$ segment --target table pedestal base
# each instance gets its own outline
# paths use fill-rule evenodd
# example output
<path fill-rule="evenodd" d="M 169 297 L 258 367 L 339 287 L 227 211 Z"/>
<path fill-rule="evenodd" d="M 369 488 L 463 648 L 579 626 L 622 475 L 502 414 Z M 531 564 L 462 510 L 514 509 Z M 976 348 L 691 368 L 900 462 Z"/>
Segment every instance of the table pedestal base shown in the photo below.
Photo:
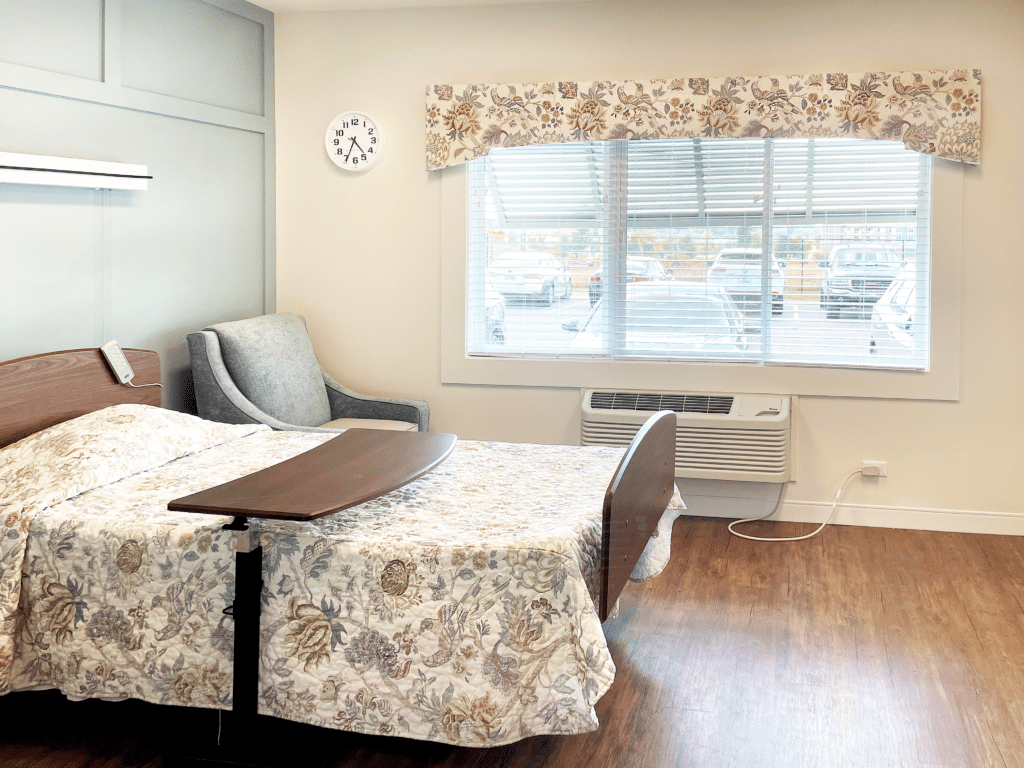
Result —
<path fill-rule="evenodd" d="M 277 733 L 301 727 L 306 734 L 309 727 L 258 715 L 259 647 L 259 631 L 262 584 L 262 548 L 254 545 L 246 518 L 240 516 L 223 528 L 237 531 L 235 600 L 230 610 L 234 625 L 233 685 L 233 707 L 231 711 L 221 713 L 219 732 L 216 740 L 205 746 L 191 745 L 178 761 L 180 766 L 244 766 L 248 768 L 319 768 L 327 762 L 327 756 L 307 746 L 309 738 L 294 739 L 278 738 Z"/>

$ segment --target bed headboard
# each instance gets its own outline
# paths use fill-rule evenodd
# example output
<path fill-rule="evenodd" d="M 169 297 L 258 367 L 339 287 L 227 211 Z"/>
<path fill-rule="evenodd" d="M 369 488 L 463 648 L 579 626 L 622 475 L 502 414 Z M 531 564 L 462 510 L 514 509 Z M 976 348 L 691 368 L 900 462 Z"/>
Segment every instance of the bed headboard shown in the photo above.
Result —
<path fill-rule="evenodd" d="M 135 388 L 117 383 L 98 349 L 92 348 L 46 353 L 0 363 L 0 448 L 39 430 L 108 406 L 125 403 L 161 406 L 161 389 L 157 387 Z M 123 349 L 136 374 L 133 382 L 139 384 L 160 382 L 160 361 L 157 352 L 137 349 Z"/>

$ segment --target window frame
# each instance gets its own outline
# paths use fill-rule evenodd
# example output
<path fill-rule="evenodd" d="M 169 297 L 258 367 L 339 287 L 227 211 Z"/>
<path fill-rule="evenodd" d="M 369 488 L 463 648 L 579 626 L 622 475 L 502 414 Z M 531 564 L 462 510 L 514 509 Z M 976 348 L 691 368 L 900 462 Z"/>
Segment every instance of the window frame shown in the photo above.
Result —
<path fill-rule="evenodd" d="M 650 390 L 761 393 L 819 396 L 957 401 L 959 397 L 963 165 L 935 158 L 932 168 L 930 366 L 928 371 L 718 362 L 488 357 L 466 355 L 467 313 L 468 177 L 465 164 L 439 170 L 441 193 L 441 384 L 499 385 L 524 387 L 638 389 Z"/>

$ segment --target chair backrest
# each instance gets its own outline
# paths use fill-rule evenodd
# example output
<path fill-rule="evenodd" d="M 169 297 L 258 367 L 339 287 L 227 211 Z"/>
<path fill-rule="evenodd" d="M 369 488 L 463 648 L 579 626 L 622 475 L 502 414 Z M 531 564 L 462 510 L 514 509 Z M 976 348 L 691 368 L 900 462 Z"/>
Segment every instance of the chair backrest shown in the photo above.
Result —
<path fill-rule="evenodd" d="M 331 420 L 330 406 L 322 373 L 307 332 L 304 319 L 291 313 L 277 313 L 244 320 L 221 323 L 208 327 L 218 335 L 224 364 L 234 382 L 243 395 L 264 412 L 286 423 L 301 426 L 319 426 Z"/>

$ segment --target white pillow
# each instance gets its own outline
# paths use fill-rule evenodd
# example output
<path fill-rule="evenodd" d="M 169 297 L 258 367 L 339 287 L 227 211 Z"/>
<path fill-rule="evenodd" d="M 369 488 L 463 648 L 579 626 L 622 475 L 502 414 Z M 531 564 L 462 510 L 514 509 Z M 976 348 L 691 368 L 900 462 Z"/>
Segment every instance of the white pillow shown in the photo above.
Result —
<path fill-rule="evenodd" d="M 264 425 L 235 425 L 212 422 L 190 415 L 147 405 L 123 404 L 102 409 L 40 431 L 0 450 L 0 512 L 45 508 L 92 489 L 162 465 L 172 460 L 269 428 Z"/>

